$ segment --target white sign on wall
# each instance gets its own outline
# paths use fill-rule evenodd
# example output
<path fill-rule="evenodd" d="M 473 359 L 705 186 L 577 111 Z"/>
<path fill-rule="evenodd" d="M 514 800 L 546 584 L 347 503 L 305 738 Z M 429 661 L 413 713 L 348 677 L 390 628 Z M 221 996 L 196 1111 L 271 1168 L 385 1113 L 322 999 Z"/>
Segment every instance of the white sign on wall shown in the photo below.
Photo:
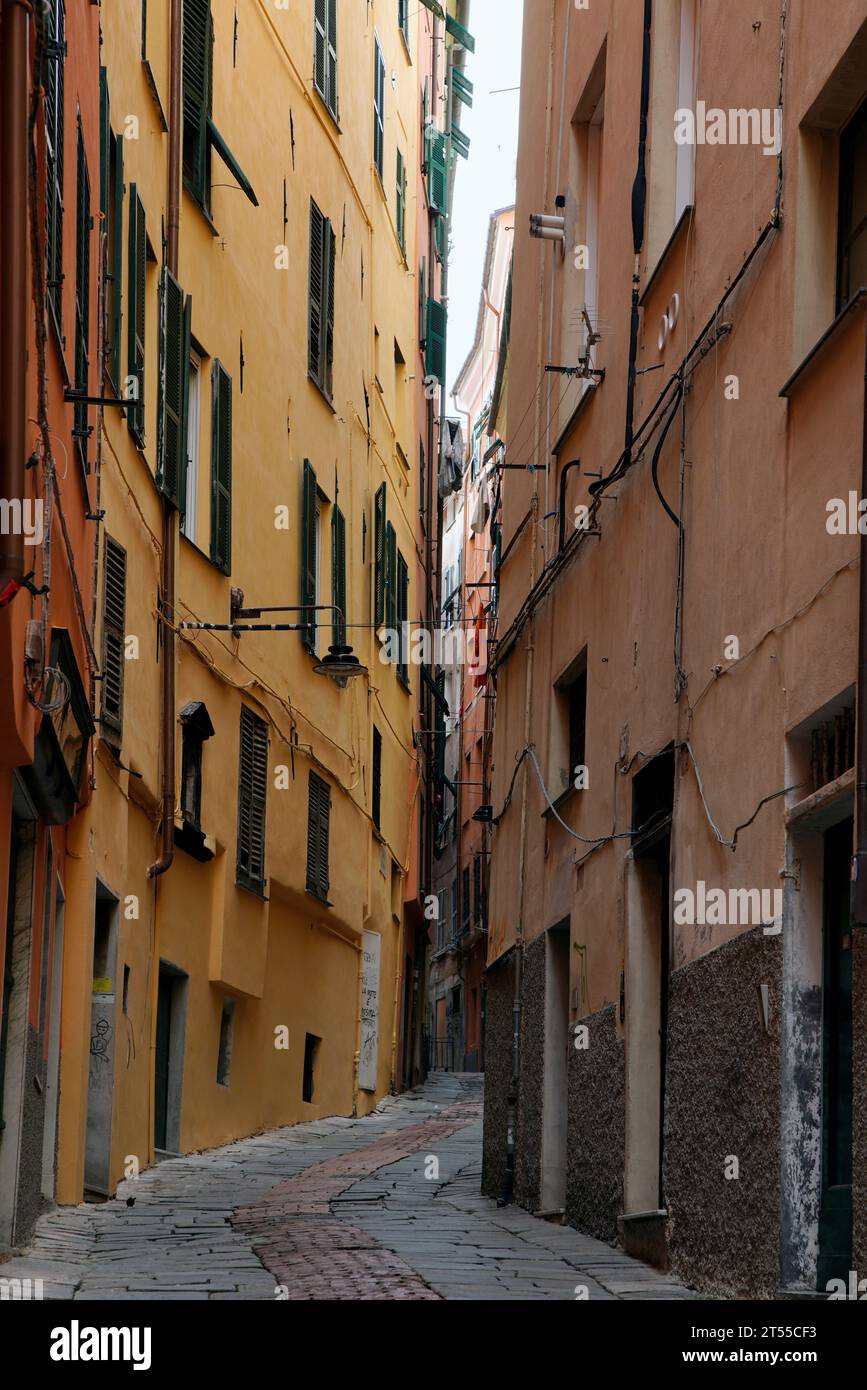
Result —
<path fill-rule="evenodd" d="M 359 1083 L 360 1090 L 375 1091 L 377 1068 L 379 1020 L 379 986 L 381 937 L 377 932 L 363 931 L 361 1023 Z"/>

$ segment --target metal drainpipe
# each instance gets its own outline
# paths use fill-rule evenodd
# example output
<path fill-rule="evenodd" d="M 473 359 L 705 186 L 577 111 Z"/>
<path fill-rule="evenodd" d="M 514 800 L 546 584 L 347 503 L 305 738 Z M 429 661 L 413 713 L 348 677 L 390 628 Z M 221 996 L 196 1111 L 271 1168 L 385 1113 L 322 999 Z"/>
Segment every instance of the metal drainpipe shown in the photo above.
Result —
<path fill-rule="evenodd" d="M 0 377 L 0 494 L 6 500 L 23 499 L 25 490 L 27 313 L 29 300 L 23 288 L 27 283 L 27 217 L 28 209 L 27 168 L 28 87 L 29 73 L 27 34 L 29 11 L 19 0 L 5 0 L 2 17 L 2 106 L 4 195 L 0 201 L 4 255 L 0 325 L 2 366 Z M 20 527 L 19 534 L 0 535 L 0 590 L 24 574 L 24 537 Z"/>
<path fill-rule="evenodd" d="M 862 534 L 860 538 L 859 613 L 859 640 L 856 719 L 856 789 L 855 793 L 856 843 L 853 868 L 852 901 L 852 919 L 855 926 L 867 927 L 867 535 Z M 861 498 L 867 496 L 867 335 L 865 335 L 864 408 L 862 428 L 862 463 Z"/>
<path fill-rule="evenodd" d="M 174 633 L 177 535 L 177 512 L 165 498 L 163 504 L 162 557 L 162 675 L 162 852 L 158 861 L 149 867 L 147 876 L 155 878 L 165 873 L 172 865 L 174 854 L 175 752 L 175 680 L 176 642 Z M 182 101 L 182 0 L 171 0 L 169 142 L 167 258 L 169 271 L 177 278 L 178 266 L 180 213 L 180 168 Z"/>

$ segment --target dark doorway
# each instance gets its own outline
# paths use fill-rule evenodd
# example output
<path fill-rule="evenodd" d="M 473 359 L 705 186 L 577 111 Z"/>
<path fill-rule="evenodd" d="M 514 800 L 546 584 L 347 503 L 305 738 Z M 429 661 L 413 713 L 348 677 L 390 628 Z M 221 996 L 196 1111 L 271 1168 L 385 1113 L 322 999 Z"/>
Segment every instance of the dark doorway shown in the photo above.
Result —
<path fill-rule="evenodd" d="M 824 1291 L 830 1279 L 848 1279 L 852 1258 L 852 1143 L 853 1121 L 852 1035 L 852 945 L 849 898 L 854 821 L 850 818 L 829 829 L 824 836 L 823 1031 L 822 1084 L 822 1171 L 817 1288 Z"/>
<path fill-rule="evenodd" d="M 172 1024 L 172 1008 L 175 977 L 160 969 L 158 991 L 155 1064 L 155 1106 L 154 1139 L 155 1149 L 167 1150 L 167 1130 Z"/>

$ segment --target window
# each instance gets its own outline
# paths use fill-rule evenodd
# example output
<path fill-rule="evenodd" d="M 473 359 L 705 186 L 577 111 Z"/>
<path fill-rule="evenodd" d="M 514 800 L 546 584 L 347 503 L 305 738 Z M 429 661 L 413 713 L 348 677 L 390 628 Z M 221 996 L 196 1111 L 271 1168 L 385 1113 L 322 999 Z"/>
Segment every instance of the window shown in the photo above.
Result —
<path fill-rule="evenodd" d="M 374 725 L 373 733 L 372 782 L 372 819 L 377 831 L 381 830 L 381 782 L 382 740 L 380 732 Z"/>
<path fill-rule="evenodd" d="M 377 36 L 375 43 L 374 96 L 374 163 L 381 182 L 384 178 L 384 113 L 385 91 L 385 65 L 379 41 Z"/>
<path fill-rule="evenodd" d="M 840 171 L 837 312 L 842 309 L 859 288 L 867 285 L 867 99 L 842 134 L 840 142 Z"/>
<path fill-rule="evenodd" d="M 232 379 L 218 360 L 213 363 L 212 374 L 211 529 L 211 560 L 227 576 L 231 570 L 232 491 L 232 461 L 233 439 L 232 414 Z"/>
<path fill-rule="evenodd" d="M 418 306 L 419 318 L 418 331 L 420 340 L 419 344 L 420 350 L 424 352 L 426 331 L 427 275 L 427 266 L 426 257 L 422 257 L 419 275 L 419 301 Z"/>
<path fill-rule="evenodd" d="M 101 730 L 104 739 L 119 748 L 122 742 L 125 644 L 125 602 L 127 557 L 125 549 L 106 533 L 104 546 L 102 660 Z"/>
<path fill-rule="evenodd" d="M 332 635 L 333 644 L 338 646 L 346 643 L 346 605 L 347 601 L 346 580 L 346 526 L 344 514 L 336 504 L 332 511 L 332 602 L 336 610 L 333 616 Z"/>
<path fill-rule="evenodd" d="M 471 886 L 470 875 L 470 865 L 464 865 L 462 872 L 462 911 L 461 916 L 462 926 L 462 930 L 465 931 L 469 928 L 471 913 L 471 901 L 470 890 Z"/>
<path fill-rule="evenodd" d="M 585 764 L 587 683 L 587 652 L 586 647 L 555 683 L 553 690 L 552 716 L 550 730 L 548 784 L 555 798 L 576 789 L 576 770 Z"/>
<path fill-rule="evenodd" d="M 202 761 L 203 743 L 215 734 L 214 728 L 205 706 L 202 702 L 192 702 L 181 711 L 180 720 L 182 728 L 181 810 L 183 822 L 195 829 L 201 829 L 202 773 Z"/>
<path fill-rule="evenodd" d="M 329 878 L 329 839 L 331 796 L 329 784 L 312 770 L 309 774 L 306 890 L 326 904 L 328 900 Z"/>
<path fill-rule="evenodd" d="M 312 1103 L 314 1095 L 314 1068 L 318 1049 L 321 1039 L 307 1032 L 305 1036 L 305 1043 L 302 1088 L 302 1100 L 306 1103 Z"/>
<path fill-rule="evenodd" d="M 397 558 L 396 532 L 391 522 L 386 525 L 385 555 L 386 563 L 386 626 L 390 632 L 395 632 L 397 628 Z"/>
<path fill-rule="evenodd" d="M 378 629 L 386 620 L 387 565 L 386 560 L 387 494 L 387 484 L 382 483 L 376 493 L 374 505 L 374 624 Z"/>
<path fill-rule="evenodd" d="M 406 206 L 407 184 L 406 166 L 404 158 L 400 150 L 397 150 L 397 183 L 396 212 L 396 227 L 398 239 L 402 252 L 406 254 Z"/>
<path fill-rule="evenodd" d="M 409 0 L 398 0 L 398 25 L 405 43 L 409 52 Z"/>
<path fill-rule="evenodd" d="M 268 725 L 243 704 L 240 719 L 239 782 L 236 883 L 260 895 L 264 895 L 265 875 L 266 794 L 268 771 Z"/>
<path fill-rule="evenodd" d="M 199 459 L 199 447 L 201 420 L 201 359 L 196 353 L 191 351 L 188 362 L 186 419 L 187 419 L 186 489 L 181 521 L 181 533 L 195 544 L 197 531 L 197 514 Z"/>
<path fill-rule="evenodd" d="M 223 1004 L 221 1015 L 218 1056 L 216 1081 L 218 1085 L 228 1087 L 229 1082 L 232 1052 L 235 1005 L 235 1001 L 227 998 Z"/>
<path fill-rule="evenodd" d="M 424 521 L 426 514 L 426 465 L 425 450 L 423 441 L 419 439 L 419 505 L 420 515 Z"/>
<path fill-rule="evenodd" d="M 482 859 L 480 854 L 475 854 L 473 864 L 473 898 L 474 910 L 473 917 L 476 925 L 481 925 L 483 918 L 482 868 Z"/>
<path fill-rule="evenodd" d="M 337 0 L 314 0 L 314 85 L 329 111 L 336 121 L 338 117 L 337 82 Z"/>
<path fill-rule="evenodd" d="M 309 311 L 308 371 L 310 376 L 330 402 L 332 394 L 333 382 L 335 273 L 335 238 L 332 225 L 311 199 L 310 212 Z"/>
<path fill-rule="evenodd" d="M 135 183 L 130 187 L 128 269 L 128 344 L 127 369 L 129 388 L 125 393 L 128 402 L 127 411 L 128 428 L 139 447 L 144 448 L 145 439 L 144 379 L 145 361 L 146 289 L 147 244 L 145 211 Z"/>
<path fill-rule="evenodd" d="M 397 629 L 399 636 L 400 658 L 398 666 L 398 677 L 404 686 L 409 690 L 408 639 L 407 627 L 408 619 L 409 581 L 409 572 L 407 564 L 402 554 L 398 551 L 396 576 L 397 594 Z"/>
<path fill-rule="evenodd" d="M 576 774 L 576 769 L 584 765 L 585 759 L 587 679 L 586 667 L 569 688 L 568 694 L 569 704 L 569 747 L 570 767 L 573 779 Z"/>
<path fill-rule="evenodd" d="M 187 486 L 186 475 L 187 447 L 186 434 L 190 349 L 191 301 L 165 266 L 160 281 L 157 471 L 156 483 L 162 494 L 180 510 L 185 506 Z"/>
<path fill-rule="evenodd" d="M 46 197 L 46 279 L 48 300 L 58 332 L 62 331 L 63 240 L 64 128 L 65 7 L 62 0 L 55 0 L 48 12 L 45 57 Z"/>
<path fill-rule="evenodd" d="M 312 654 L 317 653 L 319 627 L 318 614 L 314 611 L 318 605 L 320 587 L 321 515 L 316 474 L 308 459 L 304 459 L 302 489 L 301 581 L 301 606 L 306 611 L 301 614 L 301 638 L 303 643 Z"/>
<path fill-rule="evenodd" d="M 121 375 L 121 356 L 123 201 L 123 136 L 114 136 L 110 121 L 110 105 L 105 67 L 101 69 L 101 209 L 104 217 L 107 243 L 106 250 L 105 304 L 104 321 L 106 375 L 116 391 L 120 393 Z"/>
<path fill-rule="evenodd" d="M 215 150 L 252 203 L 258 206 L 258 200 L 250 184 L 216 127 L 212 119 L 214 31 L 210 0 L 184 0 L 183 13 L 183 167 L 185 186 L 209 216 L 211 200 L 211 150 Z"/>
<path fill-rule="evenodd" d="M 90 261 L 90 238 L 91 224 L 90 185 L 85 152 L 82 126 L 79 119 L 77 145 L 77 223 L 75 321 L 75 389 L 86 394 L 89 385 Z M 88 472 L 88 441 L 90 430 L 88 424 L 88 405 L 83 402 L 75 402 L 73 435 L 83 472 Z"/>
<path fill-rule="evenodd" d="M 456 941 L 458 937 L 458 904 L 459 888 L 457 876 L 452 882 L 451 891 L 451 940 Z"/>
<path fill-rule="evenodd" d="M 441 385 L 445 385 L 447 313 L 446 306 L 430 296 L 427 301 L 426 350 L 426 369 L 428 374 L 436 378 Z"/>
<path fill-rule="evenodd" d="M 427 132 L 428 156 L 428 199 L 431 211 L 446 216 L 448 204 L 448 185 L 446 164 L 447 158 L 447 140 L 443 132 L 432 128 Z"/>

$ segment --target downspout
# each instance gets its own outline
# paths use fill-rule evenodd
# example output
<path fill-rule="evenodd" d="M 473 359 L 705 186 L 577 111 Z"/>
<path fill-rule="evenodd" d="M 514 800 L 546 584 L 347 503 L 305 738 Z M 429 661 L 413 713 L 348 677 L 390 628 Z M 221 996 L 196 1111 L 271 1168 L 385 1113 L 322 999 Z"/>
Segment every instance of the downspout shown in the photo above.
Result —
<path fill-rule="evenodd" d="M 171 867 L 174 855 L 175 752 L 175 673 L 176 645 L 174 632 L 177 534 L 177 513 L 169 501 L 163 499 L 163 510 L 161 597 L 162 679 L 162 855 L 148 870 L 148 877 L 158 878 Z M 168 269 L 176 279 L 178 271 L 180 208 L 180 166 L 182 107 L 182 0 L 171 0 L 169 138 L 167 257 Z"/>
<path fill-rule="evenodd" d="M 27 28 L 31 8 L 16 0 L 5 0 L 2 19 L 2 126 L 3 130 L 2 159 L 4 191 L 0 204 L 1 240 L 4 252 L 0 325 L 0 351 L 2 355 L 0 399 L 0 496 L 7 500 L 24 498 L 25 486 L 26 416 L 25 376 L 28 300 L 23 288 L 27 283 L 27 216 L 28 82 L 29 78 Z M 0 600 L 7 586 L 19 584 L 24 572 L 24 529 L 14 527 L 11 534 L 0 535 Z M 36 73 L 33 80 L 38 83 L 41 75 Z"/>
<path fill-rule="evenodd" d="M 857 687 L 856 727 L 855 850 L 852 877 L 852 918 L 854 926 L 867 927 L 867 536 L 862 532 L 859 543 L 860 559 L 859 590 L 859 641 Z M 862 460 L 861 497 L 867 496 L 867 336 L 865 336 L 864 407 L 862 429 Z"/>
<path fill-rule="evenodd" d="M 643 246 L 645 213 L 647 192 L 646 167 L 646 154 L 650 83 L 652 0 L 644 0 L 643 43 L 638 165 L 632 191 L 632 215 L 634 262 L 632 289 L 632 301 L 625 434 L 625 452 L 628 464 L 634 439 L 633 420 L 639 326 L 640 272 L 640 254 Z"/>

